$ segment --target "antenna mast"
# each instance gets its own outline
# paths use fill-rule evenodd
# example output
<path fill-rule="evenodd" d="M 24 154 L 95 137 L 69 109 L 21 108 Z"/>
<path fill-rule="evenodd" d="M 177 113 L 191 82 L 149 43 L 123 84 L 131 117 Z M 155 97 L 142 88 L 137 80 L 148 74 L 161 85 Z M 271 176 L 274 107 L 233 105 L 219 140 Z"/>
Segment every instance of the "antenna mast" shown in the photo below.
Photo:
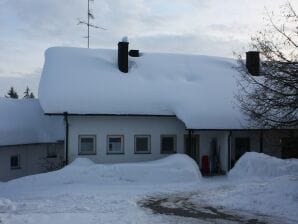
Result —
<path fill-rule="evenodd" d="M 90 8 L 90 3 L 91 1 L 94 2 L 94 0 L 87 0 L 87 6 L 88 4 L 87 11 L 87 22 L 84 20 L 78 18 L 78 24 L 76 25 L 86 25 L 87 27 L 87 36 L 84 38 L 87 38 L 87 45 L 88 49 L 90 45 L 90 27 L 93 28 L 105 30 L 107 29 L 104 28 L 90 23 L 90 19 L 94 19 L 95 18 Z"/>

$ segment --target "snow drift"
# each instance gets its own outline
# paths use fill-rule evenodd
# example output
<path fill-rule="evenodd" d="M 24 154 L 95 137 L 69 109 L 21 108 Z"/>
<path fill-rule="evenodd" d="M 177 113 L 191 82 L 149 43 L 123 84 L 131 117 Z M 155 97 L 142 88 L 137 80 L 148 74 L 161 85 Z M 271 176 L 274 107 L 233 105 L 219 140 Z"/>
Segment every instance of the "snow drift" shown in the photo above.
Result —
<path fill-rule="evenodd" d="M 246 152 L 237 162 L 234 168 L 230 171 L 228 176 L 231 178 L 268 178 L 277 177 L 285 175 L 298 175 L 298 159 L 290 159 L 284 160 L 261 153 L 253 152 Z"/>
<path fill-rule="evenodd" d="M 0 196 L 0 213 L 3 213 L 9 211 L 13 211 L 17 208 L 16 207 L 12 201 L 8 199 L 4 198 L 1 198 Z"/>
<path fill-rule="evenodd" d="M 134 185 L 143 184 L 182 183 L 199 181 L 201 175 L 197 165 L 190 157 L 180 154 L 172 155 L 163 159 L 148 162 L 113 164 L 97 164 L 86 158 L 78 158 L 69 165 L 60 170 L 57 171 L 29 176 L 13 180 L 7 183 L 8 185 L 12 184 L 29 185 L 27 186 L 33 185 L 41 187 L 45 185 L 49 186 L 65 184 L 95 184 L 99 186 L 108 185 Z"/>

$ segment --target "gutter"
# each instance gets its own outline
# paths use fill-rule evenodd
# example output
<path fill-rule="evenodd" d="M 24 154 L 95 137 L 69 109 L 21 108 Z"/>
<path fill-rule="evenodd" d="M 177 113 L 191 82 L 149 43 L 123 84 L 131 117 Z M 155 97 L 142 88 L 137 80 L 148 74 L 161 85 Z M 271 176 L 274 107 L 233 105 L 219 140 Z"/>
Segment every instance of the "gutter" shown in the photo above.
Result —
<path fill-rule="evenodd" d="M 260 153 L 263 153 L 263 130 L 261 130 L 260 133 L 260 144 L 259 149 L 260 147 Z"/>
<path fill-rule="evenodd" d="M 68 114 L 69 113 L 65 112 L 62 114 L 64 115 L 65 127 L 65 165 L 68 165 L 68 149 L 69 133 L 69 127 Z"/>
<path fill-rule="evenodd" d="M 201 131 L 291 131 L 296 130 L 298 129 L 284 128 L 277 129 L 275 128 L 240 128 L 228 129 L 212 128 L 199 129 L 193 128 L 186 128 L 186 130 Z"/>
<path fill-rule="evenodd" d="M 229 131 L 228 140 L 228 172 L 231 168 L 231 140 L 232 130 Z"/>
<path fill-rule="evenodd" d="M 154 114 L 91 114 L 84 114 L 70 113 L 66 113 L 70 116 L 114 116 L 135 117 L 176 117 L 176 115 L 172 115 Z M 54 116 L 58 116 L 65 115 L 66 112 L 62 113 L 45 113 L 45 115 Z"/>

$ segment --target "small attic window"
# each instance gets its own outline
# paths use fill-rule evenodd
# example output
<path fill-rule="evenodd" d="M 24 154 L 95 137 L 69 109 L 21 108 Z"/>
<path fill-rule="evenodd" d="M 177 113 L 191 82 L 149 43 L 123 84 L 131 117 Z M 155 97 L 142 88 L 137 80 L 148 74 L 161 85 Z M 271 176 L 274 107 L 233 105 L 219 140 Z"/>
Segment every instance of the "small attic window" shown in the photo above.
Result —
<path fill-rule="evenodd" d="M 10 165 L 11 169 L 20 169 L 20 154 L 15 154 L 17 155 L 12 155 L 10 159 Z"/>

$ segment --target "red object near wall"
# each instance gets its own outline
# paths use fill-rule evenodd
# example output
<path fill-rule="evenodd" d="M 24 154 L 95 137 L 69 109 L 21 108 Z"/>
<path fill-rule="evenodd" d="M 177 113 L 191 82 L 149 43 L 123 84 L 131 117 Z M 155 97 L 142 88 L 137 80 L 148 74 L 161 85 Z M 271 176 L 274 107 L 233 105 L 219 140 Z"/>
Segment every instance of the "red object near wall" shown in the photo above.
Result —
<path fill-rule="evenodd" d="M 209 157 L 207 155 L 203 155 L 205 156 L 202 156 L 202 173 L 204 174 L 208 174 L 210 172 L 209 169 Z"/>

